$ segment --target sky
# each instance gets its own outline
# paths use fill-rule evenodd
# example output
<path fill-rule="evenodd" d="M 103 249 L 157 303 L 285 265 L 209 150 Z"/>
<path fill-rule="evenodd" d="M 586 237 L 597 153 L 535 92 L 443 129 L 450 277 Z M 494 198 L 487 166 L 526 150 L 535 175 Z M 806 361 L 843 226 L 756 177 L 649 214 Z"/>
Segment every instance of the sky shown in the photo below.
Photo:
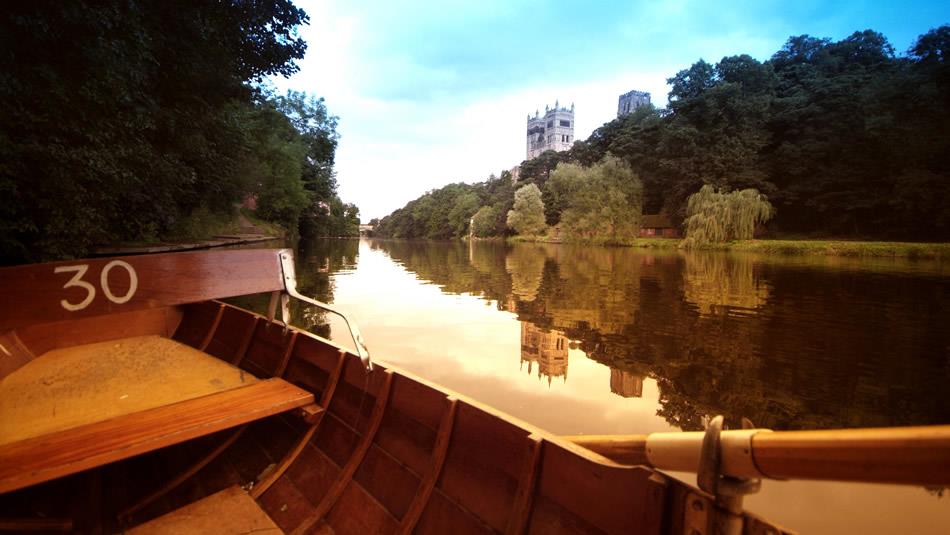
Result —
<path fill-rule="evenodd" d="M 295 0 L 310 15 L 310 24 L 299 31 L 309 45 L 297 75 L 272 80 L 278 91 L 292 89 L 325 98 L 330 113 L 339 117 L 336 168 L 340 197 L 359 206 L 363 223 L 382 217 L 428 191 L 455 182 L 475 183 L 518 165 L 525 157 L 526 116 L 558 102 L 562 106 L 575 105 L 575 139 L 586 139 L 593 130 L 616 117 L 618 95 L 634 89 L 650 92 L 655 106 L 665 106 L 669 89 L 665 80 L 701 58 L 714 64 L 725 56 L 747 54 L 764 61 L 781 48 L 789 36 L 805 34 L 839 40 L 858 30 L 872 29 L 885 35 L 899 54 L 907 50 L 920 34 L 950 21 L 950 2 L 771 1 L 723 2 L 680 0 L 655 1 L 553 2 L 510 0 L 424 1 Z"/>

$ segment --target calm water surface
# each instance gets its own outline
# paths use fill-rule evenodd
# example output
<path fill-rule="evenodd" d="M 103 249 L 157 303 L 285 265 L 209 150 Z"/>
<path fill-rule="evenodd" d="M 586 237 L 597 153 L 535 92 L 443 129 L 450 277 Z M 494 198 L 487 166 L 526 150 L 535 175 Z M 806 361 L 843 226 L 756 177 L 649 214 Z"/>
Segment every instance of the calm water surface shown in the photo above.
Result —
<path fill-rule="evenodd" d="M 375 357 L 558 434 L 642 433 L 702 429 L 705 418 L 721 413 L 734 424 L 742 417 L 776 430 L 950 423 L 950 264 L 930 261 L 760 257 L 710 253 L 690 254 L 569 245 L 332 240 L 303 244 L 298 255 L 300 284 L 304 292 L 332 302 L 355 317 Z M 923 488 L 835 483 L 768 481 L 759 494 L 747 498 L 746 508 L 803 533 L 950 533 L 950 494 L 941 498 Z M 297 321 L 346 345 L 346 331 L 312 310 L 298 310 Z"/>

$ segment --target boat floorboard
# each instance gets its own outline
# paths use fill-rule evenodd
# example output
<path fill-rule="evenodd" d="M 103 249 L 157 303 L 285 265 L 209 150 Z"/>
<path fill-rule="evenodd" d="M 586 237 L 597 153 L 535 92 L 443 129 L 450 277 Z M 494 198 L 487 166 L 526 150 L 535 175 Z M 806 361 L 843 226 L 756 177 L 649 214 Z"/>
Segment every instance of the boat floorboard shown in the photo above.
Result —
<path fill-rule="evenodd" d="M 126 531 L 130 535 L 145 535 L 173 533 L 183 535 L 201 535 L 212 533 L 225 535 L 253 533 L 263 535 L 284 533 L 254 500 L 238 486 L 233 486 L 224 490 Z"/>

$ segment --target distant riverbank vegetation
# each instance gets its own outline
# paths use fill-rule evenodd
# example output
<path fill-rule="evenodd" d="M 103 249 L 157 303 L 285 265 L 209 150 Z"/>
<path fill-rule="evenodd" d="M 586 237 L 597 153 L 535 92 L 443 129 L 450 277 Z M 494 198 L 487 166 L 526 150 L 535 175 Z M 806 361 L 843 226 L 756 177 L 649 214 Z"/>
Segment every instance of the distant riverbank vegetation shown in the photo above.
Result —
<path fill-rule="evenodd" d="M 899 54 L 881 33 L 861 30 L 838 42 L 804 35 L 792 37 L 764 63 L 746 55 L 723 57 L 716 65 L 700 60 L 670 78 L 669 106 L 665 109 L 643 108 L 605 124 L 566 152 L 547 152 L 520 165 L 517 178 L 507 171 L 476 184 L 455 183 L 429 192 L 379 221 L 376 234 L 384 237 L 444 239 L 469 235 L 469 220 L 474 216 L 474 236 L 510 236 L 518 231 L 507 224 L 517 191 L 532 184 L 541 194 L 548 237 L 557 228 L 561 238 L 625 243 L 632 241 L 641 214 L 666 214 L 684 231 L 700 229 L 687 200 L 705 186 L 721 195 L 749 195 L 768 203 L 768 219 L 764 203 L 746 214 L 759 223 L 769 220 L 765 229 L 770 237 L 829 238 L 926 241 L 950 241 L 950 82 L 950 26 L 941 26 L 920 36 L 908 51 Z M 596 194 L 619 200 L 621 196 L 605 193 L 592 170 L 605 165 L 626 169 L 619 188 L 629 211 L 610 225 L 594 228 L 605 200 L 571 210 L 570 202 L 587 203 Z M 585 186 L 557 177 L 591 172 Z M 616 228 L 623 235 L 610 239 Z"/>
<path fill-rule="evenodd" d="M 236 214 L 235 205 L 251 198 L 256 202 L 256 217 L 310 235 L 352 235 L 358 232 L 358 210 L 338 198 L 333 168 L 337 137 L 337 118 L 329 113 L 323 100 L 292 91 L 280 96 L 262 84 L 266 76 L 294 74 L 307 46 L 296 31 L 309 17 L 288 1 L 181 3 L 143 1 L 17 3 L 6 7 L 0 19 L 0 125 L 0 258 L 3 264 L 83 256 L 95 245 L 123 241 L 150 241 L 200 233 L 204 221 L 227 222 Z"/>

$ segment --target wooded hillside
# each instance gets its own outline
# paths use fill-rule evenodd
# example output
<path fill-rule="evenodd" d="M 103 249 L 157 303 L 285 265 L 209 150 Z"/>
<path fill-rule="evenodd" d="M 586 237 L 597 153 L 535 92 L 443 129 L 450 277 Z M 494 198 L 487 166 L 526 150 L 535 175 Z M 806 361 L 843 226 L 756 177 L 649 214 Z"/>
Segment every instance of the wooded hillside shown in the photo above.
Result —
<path fill-rule="evenodd" d="M 763 63 L 747 55 L 724 57 L 716 65 L 700 60 L 670 77 L 669 107 L 664 109 L 643 108 L 607 123 L 565 152 L 549 152 L 521 164 L 519 184 L 512 186 L 506 175 L 473 185 L 455 184 L 426 194 L 381 221 L 379 233 L 386 236 L 439 238 L 468 233 L 445 224 L 438 214 L 458 211 L 457 220 L 466 219 L 484 206 L 497 217 L 493 235 L 507 234 L 502 218 L 510 210 L 514 188 L 534 182 L 542 191 L 548 225 L 561 222 L 561 207 L 547 180 L 560 162 L 591 166 L 610 153 L 628 165 L 643 184 L 643 213 L 669 213 L 678 224 L 685 217 L 686 200 L 706 183 L 724 191 L 754 188 L 765 195 L 776 209 L 769 231 L 780 235 L 950 241 L 950 84 L 950 26 L 945 25 L 922 34 L 909 50 L 899 55 L 883 35 L 866 29 L 837 42 L 805 35 L 790 37 L 784 46 Z M 477 207 L 467 196 L 464 204 L 457 202 L 461 195 L 477 195 Z"/>

